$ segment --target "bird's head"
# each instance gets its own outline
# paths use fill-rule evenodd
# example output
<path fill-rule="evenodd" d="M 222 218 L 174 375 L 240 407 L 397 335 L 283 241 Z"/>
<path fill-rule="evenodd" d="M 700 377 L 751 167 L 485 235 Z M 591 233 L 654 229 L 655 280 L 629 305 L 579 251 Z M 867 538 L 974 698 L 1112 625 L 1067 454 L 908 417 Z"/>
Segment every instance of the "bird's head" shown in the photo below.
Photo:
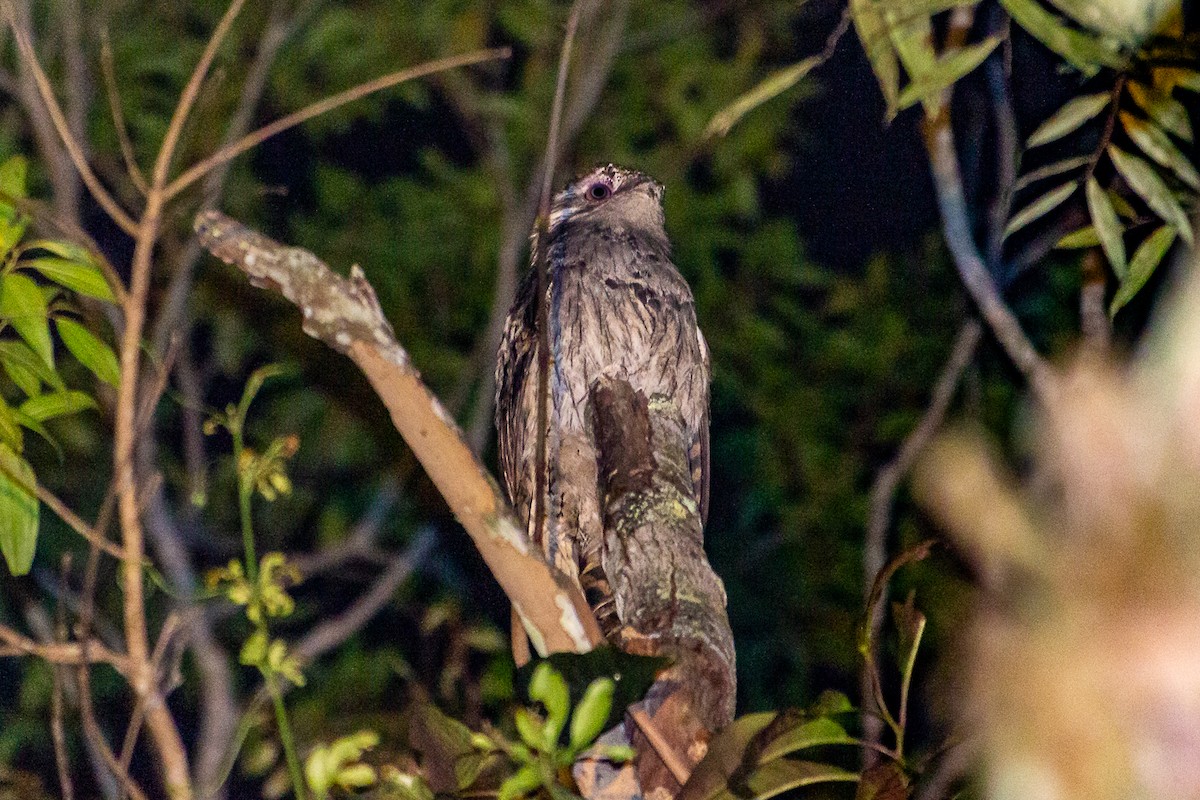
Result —
<path fill-rule="evenodd" d="M 565 224 L 580 222 L 586 220 L 607 223 L 615 227 L 631 228 L 665 236 L 663 212 L 661 202 L 664 190 L 662 184 L 642 172 L 609 164 L 594 169 L 575 180 L 554 198 L 549 221 L 549 230 L 552 238 Z"/>

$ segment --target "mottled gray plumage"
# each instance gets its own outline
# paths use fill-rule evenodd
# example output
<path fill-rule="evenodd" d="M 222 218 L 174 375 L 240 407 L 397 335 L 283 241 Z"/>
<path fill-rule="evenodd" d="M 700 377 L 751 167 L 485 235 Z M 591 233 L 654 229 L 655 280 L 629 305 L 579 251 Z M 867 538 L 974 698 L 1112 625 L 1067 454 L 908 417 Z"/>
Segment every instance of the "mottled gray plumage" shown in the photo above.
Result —
<path fill-rule="evenodd" d="M 603 538 L 596 455 L 588 397 L 593 384 L 601 375 L 622 379 L 649 397 L 658 394 L 672 398 L 682 413 L 693 468 L 694 496 L 704 515 L 707 507 L 709 357 L 696 321 L 692 292 L 672 263 L 661 203 L 663 187 L 645 174 L 609 165 L 595 169 L 555 197 L 544 245 L 535 238 L 533 260 L 536 270 L 542 245 L 546 247 L 550 371 L 546 450 L 548 499 L 545 532 L 528 530 L 532 539 L 541 542 L 549 560 L 570 577 L 595 567 Z M 519 288 L 498 353 L 496 411 L 501 470 L 510 500 L 522 521 L 531 529 L 537 440 L 538 334 L 535 272 L 531 269 Z"/>

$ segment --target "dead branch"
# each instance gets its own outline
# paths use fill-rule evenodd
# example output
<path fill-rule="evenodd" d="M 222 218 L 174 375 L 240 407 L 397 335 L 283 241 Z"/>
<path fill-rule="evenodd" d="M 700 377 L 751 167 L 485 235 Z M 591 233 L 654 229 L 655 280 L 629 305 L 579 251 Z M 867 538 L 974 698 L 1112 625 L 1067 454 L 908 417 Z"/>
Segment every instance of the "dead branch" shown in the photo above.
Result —
<path fill-rule="evenodd" d="M 216 211 L 199 214 L 195 225 L 202 244 L 217 257 L 245 271 L 255 285 L 278 292 L 302 310 L 304 331 L 351 358 L 362 370 L 391 413 L 393 422 L 474 542 L 494 576 L 519 611 L 537 651 L 543 656 L 553 652 L 585 652 L 603 640 L 591 611 L 578 588 L 554 571 L 528 542 L 494 480 L 468 449 L 455 422 L 425 385 L 383 315 L 374 292 L 360 269 L 353 267 L 349 279 L 334 274 L 312 253 L 276 243 Z"/>

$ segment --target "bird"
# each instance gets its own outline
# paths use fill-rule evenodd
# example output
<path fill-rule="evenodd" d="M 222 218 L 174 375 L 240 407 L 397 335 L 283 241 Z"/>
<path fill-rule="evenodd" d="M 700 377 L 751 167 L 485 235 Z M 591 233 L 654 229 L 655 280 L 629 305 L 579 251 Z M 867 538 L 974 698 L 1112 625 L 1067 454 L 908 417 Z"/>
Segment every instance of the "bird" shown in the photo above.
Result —
<path fill-rule="evenodd" d="M 577 178 L 555 197 L 541 235 L 536 226 L 532 238 L 531 268 L 521 281 L 507 320 L 497 355 L 495 412 L 500 468 L 509 501 L 531 540 L 541 546 L 547 561 L 582 588 L 609 638 L 621 615 L 613 607 L 610 588 L 600 566 L 603 543 L 603 512 L 598 486 L 598 456 L 588 403 L 590 390 L 600 378 L 622 379 L 647 398 L 658 395 L 671 399 L 682 415 L 694 500 L 706 520 L 709 489 L 709 388 L 711 371 L 709 349 L 699 327 L 691 289 L 672 261 L 662 202 L 664 185 L 642 172 L 607 163 Z M 546 493 L 542 530 L 535 530 L 534 508 L 537 480 L 539 353 L 542 340 L 549 345 L 545 445 Z M 544 265 L 546 337 L 538 336 L 538 266 Z"/>

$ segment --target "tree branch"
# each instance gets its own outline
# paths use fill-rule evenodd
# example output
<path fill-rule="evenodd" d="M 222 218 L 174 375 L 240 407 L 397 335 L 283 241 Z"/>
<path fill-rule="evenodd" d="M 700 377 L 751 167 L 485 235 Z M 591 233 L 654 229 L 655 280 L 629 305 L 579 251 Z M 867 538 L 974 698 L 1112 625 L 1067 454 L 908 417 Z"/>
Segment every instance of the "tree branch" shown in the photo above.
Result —
<path fill-rule="evenodd" d="M 255 131 L 229 146 L 223 148 L 186 171 L 167 186 L 165 191 L 166 199 L 171 199 L 211 170 L 282 131 L 348 103 L 399 83 L 441 71 L 498 59 L 505 59 L 511 56 L 510 48 L 494 48 L 437 60 L 389 74 L 331 96 L 286 116 Z"/>
<path fill-rule="evenodd" d="M 98 204 L 123 231 L 131 236 L 137 234 L 137 224 L 106 190 L 88 164 L 81 145 L 74 137 L 69 124 L 55 97 L 48 79 L 41 67 L 27 33 L 19 24 L 15 9 L 10 0 L 0 0 L 0 10 L 6 16 L 21 54 L 21 67 L 29 70 L 53 125 L 82 179 Z"/>
<path fill-rule="evenodd" d="M 962 181 L 950 114 L 951 88 L 944 91 L 936 114 L 927 112 L 923 131 L 943 225 L 943 233 L 961 280 L 988 326 L 1012 362 L 1025 377 L 1036 397 L 1047 403 L 1055 392 L 1055 379 L 1051 369 L 1030 342 L 1015 315 L 1005 302 L 974 241 Z M 959 8 L 951 16 L 951 28 L 947 35 L 947 50 L 959 47 L 970 26 L 971 8 Z"/>
<path fill-rule="evenodd" d="M 201 243 L 217 257 L 244 270 L 254 284 L 278 292 L 302 309 L 304 330 L 350 358 L 362 369 L 391 414 L 393 422 L 474 542 L 491 571 L 519 611 L 539 654 L 587 651 L 603 640 L 594 617 L 578 588 L 554 571 L 530 545 L 493 479 L 468 449 L 453 419 L 425 385 L 384 317 L 372 289 L 356 266 L 348 279 L 335 275 L 317 257 L 302 249 L 285 247 L 214 211 L 197 216 L 196 227 Z"/>

